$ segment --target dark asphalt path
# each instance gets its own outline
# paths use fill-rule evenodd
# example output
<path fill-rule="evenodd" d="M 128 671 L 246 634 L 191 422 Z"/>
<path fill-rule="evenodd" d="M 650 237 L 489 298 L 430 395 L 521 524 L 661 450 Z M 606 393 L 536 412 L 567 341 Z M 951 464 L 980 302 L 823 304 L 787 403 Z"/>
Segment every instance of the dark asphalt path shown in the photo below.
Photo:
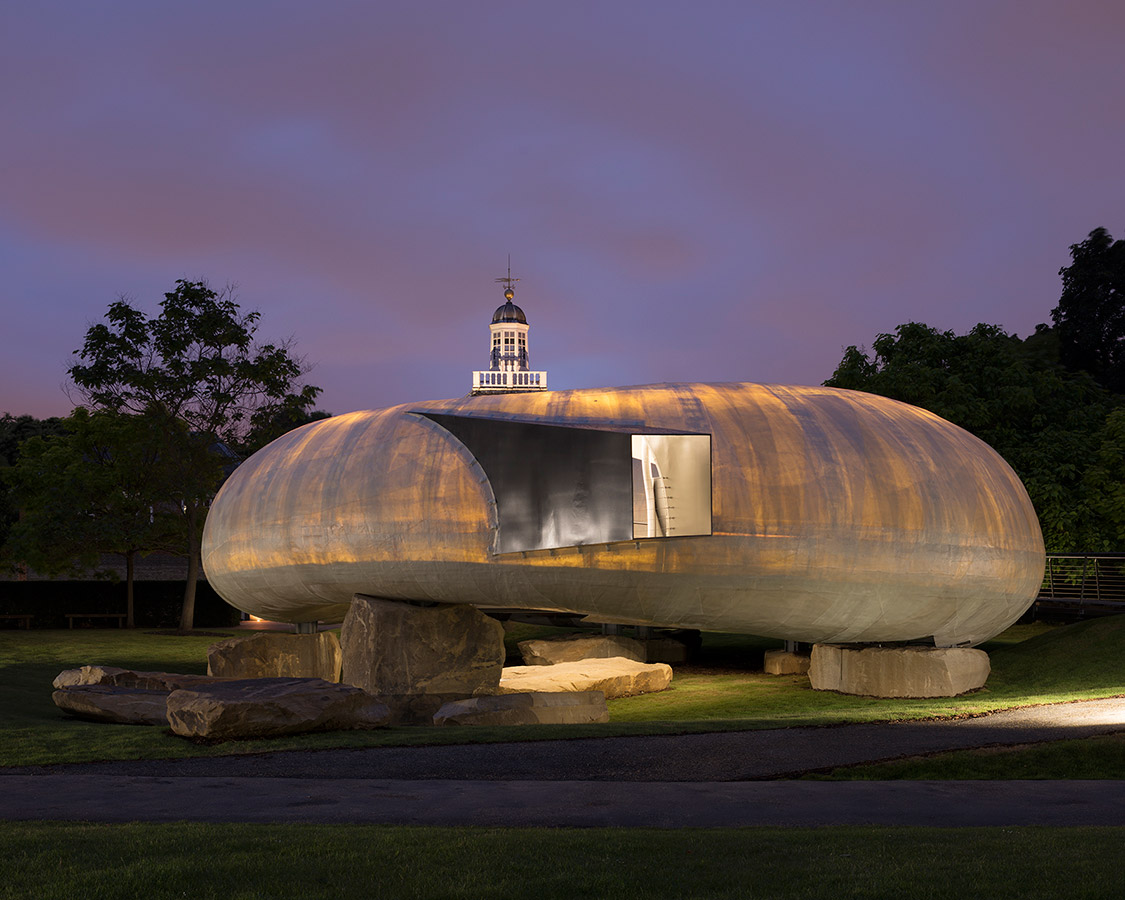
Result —
<path fill-rule="evenodd" d="M 712 827 L 862 825 L 922 825 L 935 827 L 1125 825 L 1125 783 L 1096 781 L 852 782 L 775 781 L 761 782 L 641 782 L 334 779 L 87 776 L 66 777 L 7 775 L 0 778 L 4 793 L 1 818 L 11 820 L 302 823 L 358 823 L 454 826 L 633 827 Z"/>
<path fill-rule="evenodd" d="M 425 824 L 681 826 L 775 824 L 927 824 L 931 825 L 1018 824 L 1125 824 L 1125 782 L 801 782 L 769 780 L 833 767 L 974 747 L 1021 744 L 1125 731 L 1125 698 L 1023 708 L 970 719 L 672 736 L 633 737 L 430 747 L 285 752 L 203 759 L 140 761 L 0 769 L 0 818 L 112 821 L 388 822 Z"/>

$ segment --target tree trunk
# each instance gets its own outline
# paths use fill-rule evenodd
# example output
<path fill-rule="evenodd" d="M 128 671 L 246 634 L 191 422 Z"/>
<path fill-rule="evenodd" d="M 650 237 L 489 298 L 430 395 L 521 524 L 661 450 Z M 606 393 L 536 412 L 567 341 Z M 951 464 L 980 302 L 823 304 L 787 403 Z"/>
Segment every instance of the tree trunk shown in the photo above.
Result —
<path fill-rule="evenodd" d="M 126 577 L 127 587 L 126 591 L 127 609 L 127 616 L 126 627 L 130 629 L 135 629 L 134 612 L 134 587 L 135 565 L 135 550 L 130 550 L 125 553 L 126 561 Z"/>
<path fill-rule="evenodd" d="M 188 522 L 188 571 L 183 600 L 179 629 L 179 633 L 189 633 L 194 627 L 194 611 L 197 579 L 200 566 L 200 538 L 197 525 L 199 512 L 199 506 L 193 502 L 188 504 L 185 514 Z"/>

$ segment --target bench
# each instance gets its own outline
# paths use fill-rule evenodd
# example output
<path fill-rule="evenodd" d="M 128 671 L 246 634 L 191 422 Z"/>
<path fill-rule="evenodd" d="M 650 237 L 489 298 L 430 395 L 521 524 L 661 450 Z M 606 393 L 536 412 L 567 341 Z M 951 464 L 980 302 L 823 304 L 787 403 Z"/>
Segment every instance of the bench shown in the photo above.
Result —
<path fill-rule="evenodd" d="M 21 624 L 17 627 L 21 627 L 24 629 L 30 629 L 31 626 L 32 614 L 0 614 L 0 620 L 14 620 Z"/>
<path fill-rule="evenodd" d="M 126 614 L 105 613 L 76 613 L 72 614 L 66 614 L 69 628 L 74 629 L 74 619 L 117 619 L 119 628 L 123 627 L 127 616 Z"/>

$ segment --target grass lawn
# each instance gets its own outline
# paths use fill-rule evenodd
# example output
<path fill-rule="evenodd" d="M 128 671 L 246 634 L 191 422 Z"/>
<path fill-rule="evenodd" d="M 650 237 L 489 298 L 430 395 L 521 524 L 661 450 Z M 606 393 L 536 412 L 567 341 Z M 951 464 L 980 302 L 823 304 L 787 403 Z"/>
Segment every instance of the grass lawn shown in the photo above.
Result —
<path fill-rule="evenodd" d="M 765 676 L 761 671 L 762 653 L 779 642 L 737 635 L 707 635 L 699 661 L 690 666 L 677 666 L 672 688 L 661 693 L 611 701 L 609 725 L 496 728 L 392 728 L 369 732 L 341 732 L 206 746 L 185 742 L 161 728 L 86 723 L 64 715 L 51 704 L 51 681 L 61 670 L 95 662 L 137 669 L 204 673 L 206 648 L 219 637 L 170 635 L 105 629 L 0 632 L 0 765 L 229 754 L 268 750 L 532 739 L 727 730 L 958 716 L 1030 704 L 1125 695 L 1125 615 L 1058 627 L 1039 625 L 1015 626 L 987 646 L 994 670 L 984 690 L 960 697 L 934 700 L 879 700 L 812 691 L 803 676 Z M 525 627 L 508 635 L 512 642 L 545 632 Z"/>
<path fill-rule="evenodd" d="M 191 897 L 197 900 L 397 898 L 613 898 L 617 900 L 690 898 L 842 898 L 924 897 L 933 900 L 1032 898 L 1119 898 L 1125 890 L 1125 878 L 1120 871 L 1120 830 L 1107 828 L 1014 828 L 958 829 L 902 828 L 742 829 L 720 830 L 424 828 L 372 826 L 311 826 L 167 824 L 99 825 L 52 823 L 0 823 L 0 898 L 123 900 Z"/>

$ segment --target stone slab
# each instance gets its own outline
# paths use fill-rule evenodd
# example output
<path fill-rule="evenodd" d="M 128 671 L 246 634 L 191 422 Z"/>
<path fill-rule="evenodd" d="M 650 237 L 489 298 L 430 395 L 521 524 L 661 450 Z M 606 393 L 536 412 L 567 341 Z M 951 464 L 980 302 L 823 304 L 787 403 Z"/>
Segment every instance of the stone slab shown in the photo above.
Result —
<path fill-rule="evenodd" d="M 504 694 L 532 692 L 569 692 L 602 691 L 607 699 L 665 690 L 672 680 L 672 667 L 662 663 L 646 664 L 623 658 L 589 659 L 549 666 L 525 666 L 504 668 L 497 693 Z"/>
<path fill-rule="evenodd" d="M 604 692 L 596 691 L 567 693 L 520 693 L 492 696 L 483 696 L 444 704 L 433 717 L 434 725 L 487 725 L 587 724 L 609 722 Z"/>
<path fill-rule="evenodd" d="M 74 716 L 91 721 L 116 724 L 167 726 L 167 691 L 122 687 L 104 684 L 87 684 L 57 690 L 52 693 L 52 700 L 58 708 Z"/>
<path fill-rule="evenodd" d="M 149 671 L 138 671 L 103 665 L 86 665 L 76 669 L 64 670 L 52 681 L 56 690 L 91 685 L 100 685 L 169 692 L 181 688 L 213 683 L 228 680 L 209 676 Z"/>
<path fill-rule="evenodd" d="M 357 687 L 310 678 L 262 678 L 230 681 L 174 691 L 167 697 L 167 716 L 173 732 L 184 737 L 222 740 L 271 737 L 315 731 L 344 730 L 372 728 L 388 724 L 390 716 L 387 706 Z"/>
<path fill-rule="evenodd" d="M 287 677 L 316 678 L 331 682 L 340 681 L 341 651 L 339 640 L 334 632 L 321 632 L 313 634 L 292 634 L 273 632 L 259 632 L 251 635 L 239 636 L 212 644 L 207 651 L 208 675 L 231 678 Z"/>
<path fill-rule="evenodd" d="M 525 666 L 543 666 L 594 658 L 625 658 L 645 663 L 646 647 L 643 642 L 620 635 L 595 635 L 576 634 L 547 639 L 535 639 L 518 642 Z"/>
<path fill-rule="evenodd" d="M 779 649 L 765 651 L 763 668 L 766 674 L 779 675 L 807 674 L 811 663 L 811 656 L 807 654 L 801 654 Z"/>
<path fill-rule="evenodd" d="M 505 656 L 502 624 L 466 604 L 442 604 L 420 605 L 356 594 L 342 626 L 340 639 L 342 650 L 342 680 L 374 694 L 452 694 L 473 695 L 496 692 Z"/>
<path fill-rule="evenodd" d="M 909 646 L 891 647 L 869 647 L 849 645 L 814 644 L 812 651 L 809 675 L 814 690 L 829 690 L 847 694 L 887 698 L 926 698 L 955 696 L 984 686 L 990 671 L 988 655 L 981 650 L 965 648 L 933 648 Z"/>

